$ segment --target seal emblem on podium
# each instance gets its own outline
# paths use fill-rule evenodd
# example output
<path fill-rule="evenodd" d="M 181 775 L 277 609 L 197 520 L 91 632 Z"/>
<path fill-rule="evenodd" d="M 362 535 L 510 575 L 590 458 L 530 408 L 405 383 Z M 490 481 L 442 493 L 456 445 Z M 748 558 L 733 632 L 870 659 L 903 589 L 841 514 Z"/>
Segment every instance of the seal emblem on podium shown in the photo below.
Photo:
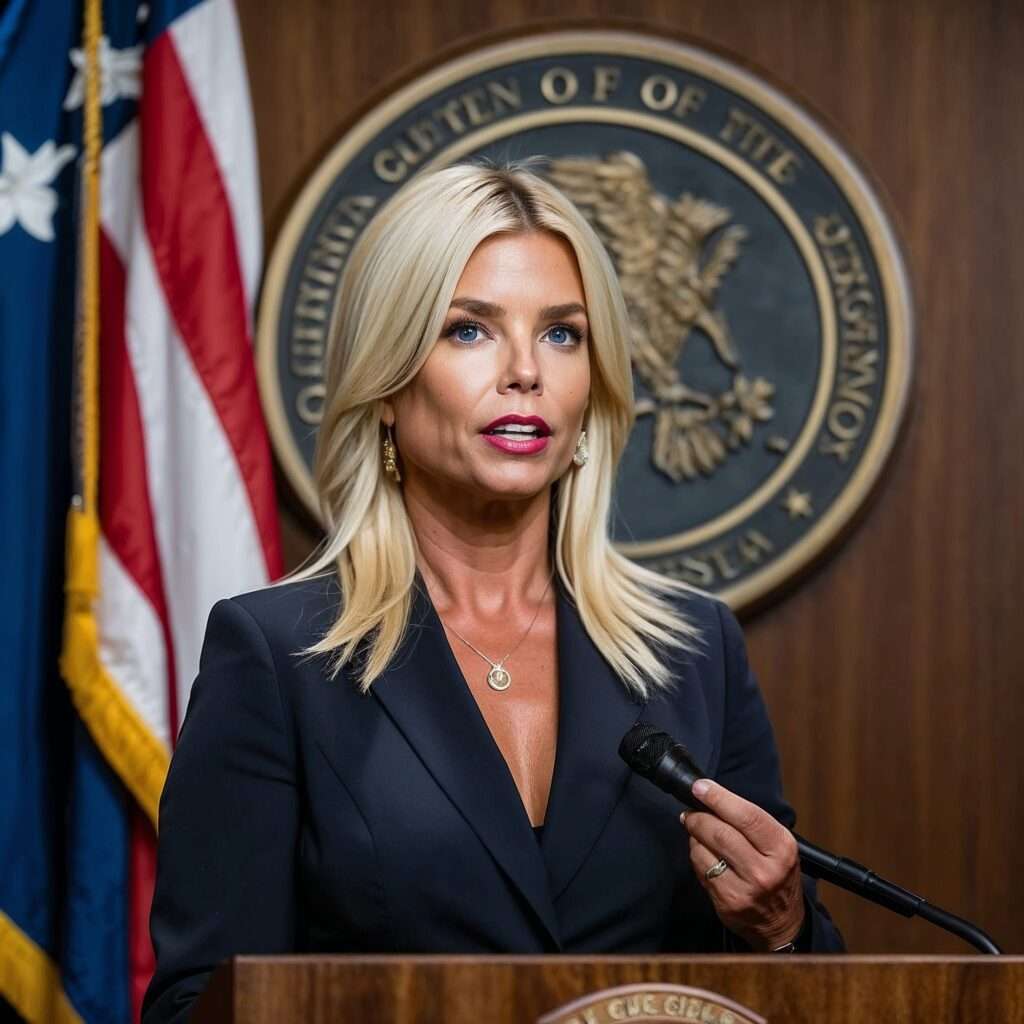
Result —
<path fill-rule="evenodd" d="M 276 241 L 265 284 L 257 334 L 261 391 L 277 456 L 296 494 L 314 518 L 318 515 L 310 468 L 324 392 L 323 367 L 331 317 L 349 252 L 377 211 L 413 174 L 462 160 L 529 161 L 576 203 L 605 244 L 618 273 L 630 316 L 637 418 L 617 477 L 614 537 L 621 551 L 639 562 L 718 594 L 738 609 L 767 598 L 838 543 L 875 487 L 894 447 L 907 403 L 912 363 L 912 309 L 909 285 L 894 231 L 868 176 L 819 119 L 767 78 L 697 44 L 619 30 L 577 29 L 528 35 L 483 45 L 433 66 L 378 101 L 345 132 L 306 183 Z"/>

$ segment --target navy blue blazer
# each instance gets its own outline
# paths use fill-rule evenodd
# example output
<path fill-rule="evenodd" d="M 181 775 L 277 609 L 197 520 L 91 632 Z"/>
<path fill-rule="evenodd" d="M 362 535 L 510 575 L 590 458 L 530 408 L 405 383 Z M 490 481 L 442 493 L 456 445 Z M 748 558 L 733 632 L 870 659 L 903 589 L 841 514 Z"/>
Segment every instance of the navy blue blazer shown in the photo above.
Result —
<path fill-rule="evenodd" d="M 322 658 L 302 659 L 294 652 L 320 638 L 338 612 L 339 587 L 331 575 L 220 601 L 211 612 L 199 670 L 160 805 L 158 868 L 150 926 L 158 963 L 144 1003 L 144 1024 L 181 1020 L 219 962 L 234 955 L 299 952 L 474 953 L 480 954 L 709 952 L 735 948 L 691 870 L 677 802 L 631 772 L 616 753 L 621 737 L 642 718 L 684 742 L 710 775 L 791 826 L 795 815 L 783 798 L 774 737 L 736 620 L 723 603 L 697 594 L 683 599 L 682 610 L 704 633 L 701 654 L 673 654 L 674 690 L 642 703 L 629 694 L 584 630 L 572 600 L 556 583 L 559 708 L 556 759 L 543 836 L 538 843 L 508 768 L 462 675 L 420 576 L 408 634 L 389 667 L 364 697 L 345 674 L 330 681 Z M 812 951 L 842 950 L 842 940 L 805 877 Z"/>

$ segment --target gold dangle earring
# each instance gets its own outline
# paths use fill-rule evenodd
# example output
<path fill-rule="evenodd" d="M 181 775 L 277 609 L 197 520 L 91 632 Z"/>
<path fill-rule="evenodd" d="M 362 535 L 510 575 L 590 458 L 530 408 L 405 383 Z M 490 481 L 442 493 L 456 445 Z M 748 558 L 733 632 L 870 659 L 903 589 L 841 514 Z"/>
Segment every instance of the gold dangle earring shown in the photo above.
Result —
<path fill-rule="evenodd" d="M 383 453 L 384 471 L 387 475 L 392 477 L 396 483 L 401 483 L 401 478 L 396 459 L 397 452 L 394 444 L 390 426 L 386 426 L 386 434 L 383 440 Z"/>
<path fill-rule="evenodd" d="M 589 456 L 586 440 L 586 432 L 584 429 L 578 439 L 574 455 L 572 460 L 576 466 L 581 467 L 587 463 Z"/>

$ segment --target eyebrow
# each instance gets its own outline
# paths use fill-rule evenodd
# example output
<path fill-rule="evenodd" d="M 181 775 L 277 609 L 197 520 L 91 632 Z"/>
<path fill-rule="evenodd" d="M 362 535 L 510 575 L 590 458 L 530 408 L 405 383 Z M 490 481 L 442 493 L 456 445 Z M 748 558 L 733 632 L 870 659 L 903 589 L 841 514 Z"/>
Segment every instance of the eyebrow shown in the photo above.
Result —
<path fill-rule="evenodd" d="M 450 305 L 481 317 L 499 318 L 505 315 L 507 311 L 502 306 L 482 300 L 469 297 L 455 297 Z M 578 302 L 571 302 L 546 307 L 540 311 L 540 319 L 560 319 L 576 314 L 586 315 L 586 308 Z"/>

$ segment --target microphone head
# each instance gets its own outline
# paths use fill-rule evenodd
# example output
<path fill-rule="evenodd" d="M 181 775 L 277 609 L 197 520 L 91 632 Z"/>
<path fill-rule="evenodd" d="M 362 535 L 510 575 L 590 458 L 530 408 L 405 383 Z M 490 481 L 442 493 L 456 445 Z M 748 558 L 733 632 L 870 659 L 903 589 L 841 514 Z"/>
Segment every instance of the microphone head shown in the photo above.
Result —
<path fill-rule="evenodd" d="M 619 755 L 633 771 L 647 778 L 651 778 L 657 765 L 675 742 L 668 734 L 648 724 L 638 723 L 627 732 L 620 743 Z"/>
<path fill-rule="evenodd" d="M 703 777 L 705 773 L 696 763 L 687 748 L 666 733 L 649 724 L 639 723 L 629 730 L 620 743 L 619 754 L 631 769 L 646 778 L 653 780 L 658 765 L 669 751 L 673 751 L 673 762 L 683 767 L 695 778 Z"/>

